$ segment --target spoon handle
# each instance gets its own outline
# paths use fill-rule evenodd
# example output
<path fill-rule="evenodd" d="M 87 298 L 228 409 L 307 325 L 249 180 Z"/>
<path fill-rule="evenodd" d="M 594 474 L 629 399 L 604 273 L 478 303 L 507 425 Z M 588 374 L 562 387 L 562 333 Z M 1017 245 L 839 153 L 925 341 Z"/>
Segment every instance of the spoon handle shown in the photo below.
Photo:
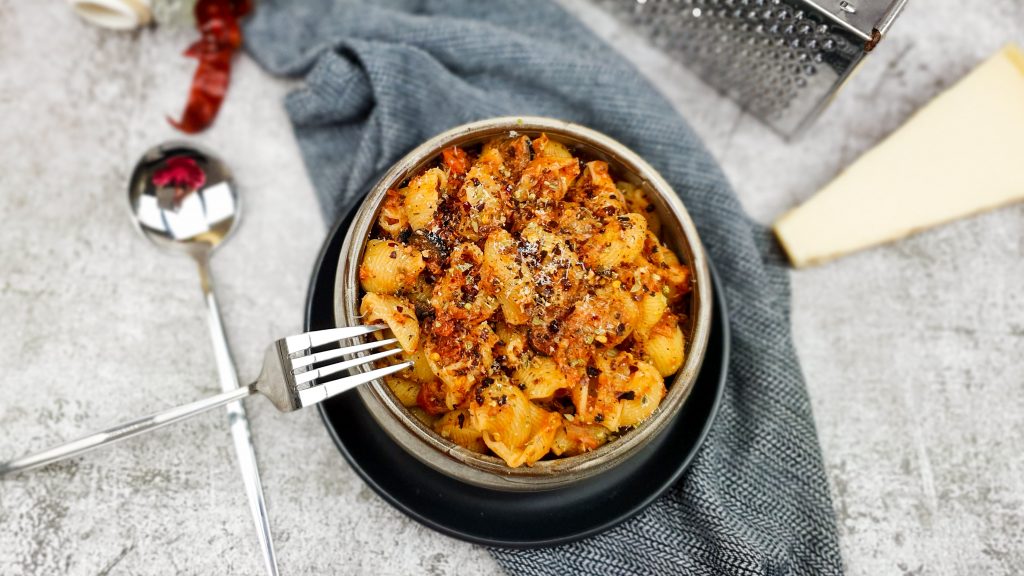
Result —
<path fill-rule="evenodd" d="M 251 385 L 204 399 L 156 413 L 111 427 L 37 453 L 31 454 L 6 462 L 0 463 L 0 477 L 37 468 L 90 451 L 97 448 L 169 425 L 218 407 L 240 400 L 256 392 L 255 385 Z"/>
<path fill-rule="evenodd" d="M 278 576 L 278 568 L 272 539 L 267 511 L 248 419 L 244 405 L 240 402 L 234 402 L 227 406 L 229 425 L 253 520 L 257 530 L 257 534 L 267 573 L 271 576 Z M 204 255 L 196 259 L 199 269 L 202 290 L 207 309 L 207 318 L 222 390 L 226 392 L 237 389 L 239 385 L 239 380 L 227 341 L 213 287 L 208 257 Z"/>

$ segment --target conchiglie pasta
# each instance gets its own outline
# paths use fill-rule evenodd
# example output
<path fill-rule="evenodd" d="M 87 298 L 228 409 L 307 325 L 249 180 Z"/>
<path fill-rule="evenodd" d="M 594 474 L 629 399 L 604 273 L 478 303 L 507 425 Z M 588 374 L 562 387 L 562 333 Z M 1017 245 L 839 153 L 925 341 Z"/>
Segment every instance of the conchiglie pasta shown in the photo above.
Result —
<path fill-rule="evenodd" d="M 661 226 L 660 219 L 653 204 L 644 192 L 643 188 L 624 181 L 618 181 L 615 185 L 623 195 L 627 202 L 627 206 L 630 211 L 636 213 L 643 215 L 647 221 L 649 230 L 656 235 L 660 234 Z"/>
<path fill-rule="evenodd" d="M 483 262 L 483 252 L 473 243 L 463 243 L 456 247 L 451 254 L 448 268 L 435 284 L 430 302 L 442 327 L 441 331 L 446 334 L 453 322 L 477 323 L 489 319 L 500 304 L 493 294 L 480 288 L 482 278 L 480 268 Z"/>
<path fill-rule="evenodd" d="M 495 347 L 495 357 L 500 358 L 503 365 L 509 368 L 514 369 L 518 368 L 526 355 L 527 349 L 527 341 L 526 332 L 523 327 L 510 325 L 505 322 L 498 322 L 495 326 L 495 331 L 498 338 L 498 341 Z"/>
<path fill-rule="evenodd" d="M 364 323 L 369 325 L 378 322 L 384 322 L 391 330 L 405 352 L 414 352 L 419 348 L 420 334 L 420 327 L 411 303 L 404 298 L 383 294 L 368 293 L 364 296 L 360 308 Z"/>
<path fill-rule="evenodd" d="M 412 285 L 425 266 L 421 255 L 418 251 L 396 241 L 378 240 L 369 240 L 366 246 L 358 274 L 361 286 L 367 293 L 388 294 L 397 294 L 405 288 Z"/>
<path fill-rule="evenodd" d="M 627 390 L 631 372 L 635 369 L 635 359 L 631 353 L 609 350 L 602 354 L 595 354 L 592 358 L 592 368 L 596 370 L 596 377 L 591 377 L 591 385 L 595 386 L 586 399 L 587 407 L 585 411 L 579 411 L 582 415 L 581 423 L 596 424 L 606 427 L 609 431 L 617 431 L 621 426 L 621 413 L 622 407 L 618 397 L 620 393 Z"/>
<path fill-rule="evenodd" d="M 607 443 L 611 436 L 608 430 L 604 426 L 580 424 L 568 421 L 564 421 L 556 433 L 551 450 L 556 456 L 573 456 L 594 450 Z"/>
<path fill-rule="evenodd" d="M 497 149 L 484 150 L 467 173 L 457 197 L 460 203 L 467 207 L 468 212 L 459 224 L 458 233 L 463 237 L 474 242 L 479 239 L 486 236 L 489 232 L 505 225 L 511 212 L 511 206 L 505 200 L 504 184 L 502 174 L 503 160 L 500 153 Z"/>
<path fill-rule="evenodd" d="M 433 168 L 412 179 L 406 191 L 403 207 L 408 223 L 412 230 L 420 230 L 429 227 L 435 217 L 441 192 L 447 184 L 447 177 L 444 172 L 437 168 Z"/>
<path fill-rule="evenodd" d="M 645 339 L 651 330 L 661 319 L 668 310 L 668 299 L 662 291 L 655 292 L 645 292 L 641 297 L 638 308 L 639 313 L 635 327 L 635 333 L 640 337 Z"/>
<path fill-rule="evenodd" d="M 377 223 L 389 238 L 396 239 L 407 229 L 409 224 L 403 205 L 403 194 L 404 190 L 397 191 L 392 189 L 387 191 L 385 198 L 382 204 L 381 212 Z"/>
<path fill-rule="evenodd" d="M 532 146 L 535 152 L 536 156 L 543 157 L 573 158 L 571 153 L 564 144 L 550 139 L 545 133 L 532 141 Z"/>
<path fill-rule="evenodd" d="M 483 439 L 488 448 L 504 460 L 510 466 L 531 465 L 549 452 L 562 420 L 559 414 L 549 412 L 530 401 L 519 388 L 510 384 L 507 379 L 499 378 L 489 385 L 480 389 L 477 398 L 469 403 L 473 426 L 480 430 Z"/>
<path fill-rule="evenodd" d="M 611 219 L 602 231 L 589 239 L 582 249 L 582 258 L 587 265 L 599 270 L 607 270 L 626 263 L 633 262 L 642 252 L 648 224 L 642 215 L 631 213 Z"/>
<path fill-rule="evenodd" d="M 404 352 L 402 361 L 411 361 L 415 364 L 406 375 L 411 379 L 419 383 L 428 383 L 436 378 L 426 357 L 422 346 L 412 352 Z"/>
<path fill-rule="evenodd" d="M 474 452 L 481 453 L 487 453 L 487 446 L 484 442 L 480 430 L 474 427 L 468 410 L 460 409 L 447 412 L 434 423 L 434 429 L 440 436 Z"/>
<path fill-rule="evenodd" d="M 570 200 L 581 203 L 589 209 L 597 216 L 603 218 L 625 213 L 627 209 L 627 204 L 620 191 L 616 188 L 614 180 L 610 176 L 607 163 L 602 161 L 593 161 L 586 164 L 585 168 L 572 187 L 568 196 Z"/>
<path fill-rule="evenodd" d="M 494 357 L 493 351 L 497 342 L 497 338 L 487 321 L 473 326 L 457 326 L 454 332 L 446 336 L 438 336 L 434 330 L 429 333 L 425 343 L 426 356 L 432 370 L 442 382 L 442 393 L 444 405 L 450 410 L 463 403 L 474 387 L 482 383 L 488 376 Z"/>
<path fill-rule="evenodd" d="M 545 324 L 564 315 L 577 301 L 581 283 L 584 279 L 585 271 L 572 247 L 558 234 L 533 220 L 522 229 L 517 247 L 517 253 L 523 264 L 524 277 L 531 280 L 529 288 L 533 303 L 533 318 L 539 320 Z"/>
<path fill-rule="evenodd" d="M 677 256 L 669 249 L 654 234 L 648 233 L 644 243 L 643 255 L 652 264 L 652 275 L 663 285 L 670 302 L 676 302 L 691 290 L 690 283 L 691 279 L 689 267 L 681 264 Z"/>
<path fill-rule="evenodd" d="M 570 185 L 579 174 L 579 163 L 571 157 L 553 156 L 537 156 L 526 166 L 518 185 L 513 191 L 513 198 L 518 202 L 559 202 L 566 194 Z"/>
<path fill-rule="evenodd" d="M 508 231 L 501 229 L 493 232 L 486 238 L 483 253 L 482 277 L 489 292 L 494 293 L 503 312 L 505 321 L 515 325 L 524 324 L 529 320 L 534 301 L 535 289 L 530 271 L 516 261 L 517 243 Z"/>
<path fill-rule="evenodd" d="M 602 228 L 602 223 L 589 208 L 578 203 L 566 201 L 562 202 L 557 213 L 558 219 L 557 221 L 559 232 L 577 243 L 584 243 Z"/>
<path fill-rule="evenodd" d="M 649 417 L 658 406 L 666 393 L 663 377 L 653 365 L 640 360 L 635 366 L 636 370 L 631 376 L 625 391 L 620 392 L 618 396 L 621 407 L 619 418 L 619 426 L 634 426 Z"/>
<path fill-rule="evenodd" d="M 662 270 L 666 284 L 670 288 L 669 295 L 671 300 L 676 301 L 680 297 L 689 292 L 691 288 L 690 283 L 691 277 L 689 268 L 682 265 L 676 255 L 662 244 L 664 259 L 664 264 Z"/>
<path fill-rule="evenodd" d="M 417 401 L 420 391 L 420 384 L 410 379 L 394 375 L 385 377 L 385 383 L 402 405 L 409 408 L 414 407 L 418 405 Z"/>
<path fill-rule="evenodd" d="M 508 292 L 498 293 L 496 297 L 504 315 L 505 320 L 510 323 L 524 325 L 531 319 L 528 311 L 530 303 L 518 298 L 511 297 Z M 510 292 L 516 292 L 526 286 L 525 282 L 516 281 L 510 284 Z"/>
<path fill-rule="evenodd" d="M 552 355 L 563 369 L 578 367 L 581 360 L 590 356 L 598 350 L 609 349 L 622 343 L 631 335 L 638 315 L 638 308 L 628 292 L 622 289 L 620 285 L 613 283 L 597 289 L 593 295 L 588 295 L 578 302 L 572 312 L 562 321 L 557 345 Z M 574 392 L 577 397 L 587 396 L 581 386 L 577 386 Z M 585 405 L 577 403 L 578 408 L 585 411 Z"/>
<path fill-rule="evenodd" d="M 553 358 L 542 356 L 536 356 L 516 370 L 513 376 L 514 380 L 525 387 L 524 391 L 529 399 L 534 400 L 551 398 L 557 391 L 570 388 L 571 384 L 569 380 L 559 367 Z"/>
<path fill-rule="evenodd" d="M 531 142 L 529 137 L 524 135 L 510 135 L 505 138 L 496 138 L 484 144 L 481 153 L 481 157 L 493 157 L 499 159 L 500 164 L 495 164 L 498 168 L 498 175 L 502 181 L 510 185 L 519 180 L 523 171 L 534 155 L 531 149 Z"/>
<path fill-rule="evenodd" d="M 668 376 L 676 372 L 682 365 L 684 358 L 684 338 L 677 321 L 670 315 L 666 315 L 651 331 L 643 345 L 643 349 L 650 361 L 662 376 Z"/>

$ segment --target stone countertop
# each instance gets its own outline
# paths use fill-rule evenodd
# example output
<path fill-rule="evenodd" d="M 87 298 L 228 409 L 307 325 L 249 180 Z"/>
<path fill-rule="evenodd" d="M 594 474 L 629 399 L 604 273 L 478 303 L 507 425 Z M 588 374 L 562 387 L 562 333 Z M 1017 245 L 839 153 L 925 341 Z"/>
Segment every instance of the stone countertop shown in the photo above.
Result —
<path fill-rule="evenodd" d="M 181 112 L 194 63 L 178 55 L 194 36 L 189 30 L 102 31 L 77 20 L 63 3 L 0 1 L 0 319 L 0 460 L 163 406 L 184 402 L 219 390 L 195 271 L 190 261 L 157 252 L 134 231 L 127 215 L 125 183 L 135 160 L 147 146 L 179 136 L 162 119 Z M 1017 205 L 792 275 L 795 336 L 810 390 L 835 504 L 842 549 L 850 574 L 1020 574 L 1024 567 L 1024 206 Z M 262 566 L 223 413 L 218 411 L 77 460 L 0 482 L 0 574 L 69 574 L 262 573 Z M 707 141 L 752 216 L 765 223 L 799 203 L 930 99 L 1008 41 L 1024 42 L 1024 4 L 1016 0 L 992 0 L 971 8 L 951 0 L 912 1 L 885 41 L 808 135 L 787 144 L 636 37 L 578 0 L 562 0 L 646 72 Z M 225 324 L 242 380 L 254 378 L 268 341 L 300 330 L 308 278 L 325 230 L 280 102 L 290 84 L 267 77 L 251 60 L 240 58 L 217 126 L 196 139 L 221 153 L 236 173 L 246 207 L 242 226 L 212 263 Z M 313 411 L 280 416 L 267 402 L 248 404 L 280 563 L 283 573 L 484 575 L 498 570 L 486 550 L 442 536 L 407 519 L 371 492 L 340 457 Z"/>

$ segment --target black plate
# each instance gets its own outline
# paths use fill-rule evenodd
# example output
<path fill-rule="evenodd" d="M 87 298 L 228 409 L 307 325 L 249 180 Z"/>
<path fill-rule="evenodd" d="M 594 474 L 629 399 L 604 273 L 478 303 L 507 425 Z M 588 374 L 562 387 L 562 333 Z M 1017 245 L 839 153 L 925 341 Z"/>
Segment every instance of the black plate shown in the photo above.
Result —
<path fill-rule="evenodd" d="M 566 488 L 537 493 L 517 493 L 497 491 L 469 485 L 441 474 L 408 454 L 378 426 L 355 391 L 342 394 L 318 405 L 324 423 L 346 460 L 371 488 L 392 505 L 420 523 L 453 537 L 483 545 L 525 548 L 563 544 L 602 532 L 640 512 L 681 477 L 707 434 L 716 413 L 724 386 L 729 355 L 728 323 L 717 280 L 713 270 L 715 304 L 709 344 L 698 381 L 673 424 L 633 457 L 611 470 Z M 333 303 L 335 274 L 343 240 L 354 215 L 354 209 L 332 229 L 322 249 L 310 285 L 305 323 L 308 331 L 335 327 Z"/>

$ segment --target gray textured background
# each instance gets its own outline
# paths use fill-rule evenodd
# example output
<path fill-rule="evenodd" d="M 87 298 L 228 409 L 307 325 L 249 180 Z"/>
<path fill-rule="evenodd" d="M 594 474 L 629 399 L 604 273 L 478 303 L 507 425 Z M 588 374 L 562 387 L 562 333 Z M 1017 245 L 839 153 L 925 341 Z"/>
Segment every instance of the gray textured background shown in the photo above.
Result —
<path fill-rule="evenodd" d="M 69 438 L 113 421 L 218 390 L 195 273 L 190 262 L 162 255 L 137 236 L 127 217 L 125 183 L 134 160 L 147 146 L 177 135 L 161 119 L 182 107 L 194 64 L 178 55 L 194 34 L 164 29 L 125 34 L 100 31 L 78 21 L 62 3 L 0 1 L 0 367 L 0 459 Z M 1024 571 L 1024 257 L 1024 206 L 1015 206 L 793 275 L 796 344 L 803 360 L 835 501 L 843 552 L 850 574 L 1018 574 Z M 47 470 L 0 482 L 0 574 L 70 574 L 261 573 L 261 563 L 222 413 L 212 414 Z M 912 1 L 902 19 L 811 134 L 789 145 L 580 0 L 563 0 L 648 73 L 710 145 L 752 216 L 766 222 L 807 197 L 920 106 L 1009 39 L 1024 44 L 1024 2 L 995 0 L 970 6 L 950 0 Z M 223 313 L 242 378 L 254 378 L 265 345 L 275 337 L 300 330 L 308 274 L 325 231 L 279 101 L 290 87 L 267 77 L 243 57 L 216 127 L 198 139 L 221 152 L 235 170 L 245 198 L 244 224 L 213 262 Z M 497 570 L 485 550 L 438 535 L 406 519 L 366 489 L 333 448 L 314 412 L 280 416 L 268 403 L 256 401 L 249 407 L 282 568 L 286 573 L 485 574 Z"/>

